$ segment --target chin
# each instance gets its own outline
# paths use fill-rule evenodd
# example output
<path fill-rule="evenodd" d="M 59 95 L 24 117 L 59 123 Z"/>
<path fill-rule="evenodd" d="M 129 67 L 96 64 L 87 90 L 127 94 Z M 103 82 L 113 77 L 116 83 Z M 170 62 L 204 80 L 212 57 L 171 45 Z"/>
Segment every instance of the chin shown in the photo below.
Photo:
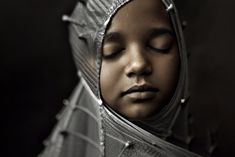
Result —
<path fill-rule="evenodd" d="M 146 106 L 138 106 L 136 107 L 137 106 L 133 107 L 130 109 L 126 109 L 124 113 L 123 111 L 123 115 L 129 119 L 134 120 L 143 120 L 152 116 L 153 116 L 154 113 L 157 113 L 152 111 L 154 110 L 152 109 L 146 109 Z"/>

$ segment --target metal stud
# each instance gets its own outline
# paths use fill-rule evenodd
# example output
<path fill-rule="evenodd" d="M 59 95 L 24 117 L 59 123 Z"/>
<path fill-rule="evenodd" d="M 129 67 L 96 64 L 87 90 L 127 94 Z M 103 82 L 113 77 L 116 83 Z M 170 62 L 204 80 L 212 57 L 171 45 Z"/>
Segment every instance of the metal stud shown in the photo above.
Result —
<path fill-rule="evenodd" d="M 125 148 L 127 148 L 131 146 L 133 144 L 129 141 L 128 140 L 125 144 Z"/>
<path fill-rule="evenodd" d="M 166 11 L 168 12 L 173 9 L 173 4 L 172 3 L 167 7 Z"/>
<path fill-rule="evenodd" d="M 103 146 L 104 146 L 104 142 L 100 142 L 100 145 Z"/>
<path fill-rule="evenodd" d="M 183 97 L 181 100 L 181 104 L 184 104 L 185 103 L 185 99 Z"/>

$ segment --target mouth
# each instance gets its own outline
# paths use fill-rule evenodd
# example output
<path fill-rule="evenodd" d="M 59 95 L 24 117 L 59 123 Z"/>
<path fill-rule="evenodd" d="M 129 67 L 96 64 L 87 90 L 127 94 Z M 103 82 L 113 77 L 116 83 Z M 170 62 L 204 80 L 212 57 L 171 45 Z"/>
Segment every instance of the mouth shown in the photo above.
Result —
<path fill-rule="evenodd" d="M 133 86 L 127 90 L 125 91 L 120 95 L 125 96 L 126 96 L 134 100 L 141 100 L 150 99 L 156 96 L 155 94 L 159 91 L 159 89 L 149 85 L 144 84 L 146 85 L 137 85 Z"/>

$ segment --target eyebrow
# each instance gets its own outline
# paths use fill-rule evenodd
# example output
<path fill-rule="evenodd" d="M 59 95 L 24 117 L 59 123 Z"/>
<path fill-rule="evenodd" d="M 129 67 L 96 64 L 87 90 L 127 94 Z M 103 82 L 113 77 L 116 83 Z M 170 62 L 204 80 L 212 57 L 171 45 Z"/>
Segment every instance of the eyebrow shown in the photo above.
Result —
<path fill-rule="evenodd" d="M 169 34 L 173 37 L 175 37 L 175 35 L 171 29 L 165 28 L 153 28 L 149 30 L 148 33 L 151 37 L 154 37 L 159 36 L 165 34 Z"/>
<path fill-rule="evenodd" d="M 122 35 L 118 32 L 110 32 L 106 34 L 104 38 L 104 43 L 107 42 L 112 42 L 122 40 Z"/>
<path fill-rule="evenodd" d="M 165 34 L 169 34 L 173 37 L 175 37 L 175 35 L 171 29 L 165 28 L 152 28 L 148 30 L 147 33 L 151 38 Z M 108 34 L 107 32 L 104 38 L 104 43 L 111 42 L 122 41 L 123 37 L 122 36 L 119 32 L 109 32 Z"/>

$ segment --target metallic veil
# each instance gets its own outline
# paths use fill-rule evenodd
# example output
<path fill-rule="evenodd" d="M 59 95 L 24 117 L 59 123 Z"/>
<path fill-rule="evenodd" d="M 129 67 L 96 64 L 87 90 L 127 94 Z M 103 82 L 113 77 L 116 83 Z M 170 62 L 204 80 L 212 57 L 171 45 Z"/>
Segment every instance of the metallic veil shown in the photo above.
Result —
<path fill-rule="evenodd" d="M 102 43 L 106 29 L 112 17 L 120 8 L 132 0 L 80 0 L 77 4 L 71 16 L 64 16 L 63 20 L 70 22 L 70 41 L 75 62 L 77 66 L 80 79 L 80 83 L 75 89 L 69 101 L 65 101 L 65 107 L 58 116 L 58 123 L 46 143 L 46 147 L 40 156 L 45 157 L 95 157 L 99 156 L 112 157 L 156 157 L 160 156 L 167 157 L 196 157 L 197 155 L 164 140 L 170 136 L 174 136 L 185 141 L 184 135 L 177 135 L 173 128 L 177 128 L 177 124 L 183 125 L 184 118 L 179 118 L 184 116 L 186 109 L 185 104 L 188 98 L 187 87 L 187 55 L 181 25 L 176 8 L 172 0 L 162 0 L 171 19 L 177 39 L 181 63 L 180 76 L 176 90 L 171 100 L 157 115 L 147 122 L 138 121 L 140 125 L 145 125 L 156 133 L 153 134 L 121 116 L 114 111 L 103 104 L 100 94 L 100 89 L 99 85 L 101 64 L 102 63 L 101 52 Z M 179 128 L 187 129 L 185 126 Z"/>

